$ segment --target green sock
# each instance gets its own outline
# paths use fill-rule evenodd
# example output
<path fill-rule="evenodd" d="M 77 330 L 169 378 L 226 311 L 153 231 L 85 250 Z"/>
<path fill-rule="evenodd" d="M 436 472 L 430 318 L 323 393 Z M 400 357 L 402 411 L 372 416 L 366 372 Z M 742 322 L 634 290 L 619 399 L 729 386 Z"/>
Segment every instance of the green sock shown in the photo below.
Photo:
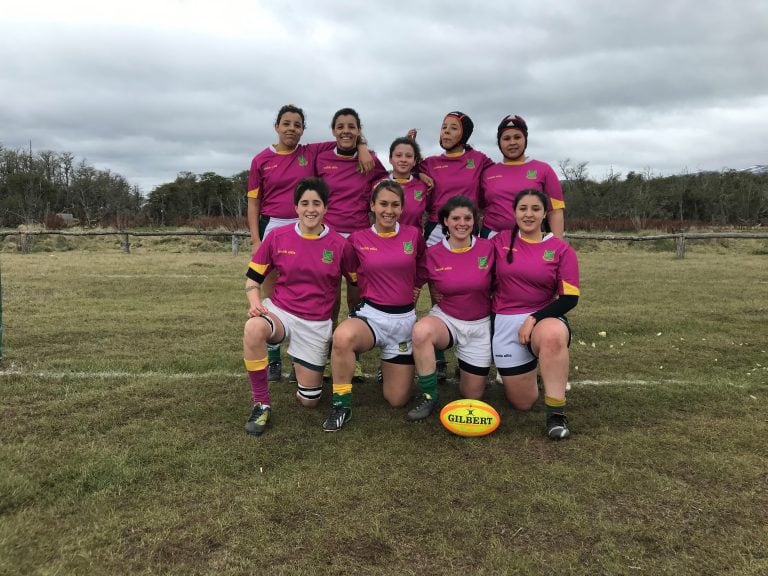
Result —
<path fill-rule="evenodd" d="M 432 373 L 424 376 L 420 375 L 418 377 L 418 385 L 421 392 L 428 395 L 433 399 L 438 399 L 437 382 L 437 372 Z"/>
<path fill-rule="evenodd" d="M 273 345 L 269 344 L 268 346 L 267 344 L 268 362 L 271 363 L 276 362 L 280 362 L 281 358 L 280 345 Z"/>
<path fill-rule="evenodd" d="M 352 384 L 333 384 L 333 389 L 332 404 L 335 406 L 340 406 L 351 409 L 352 389 Z"/>
<path fill-rule="evenodd" d="M 444 349 L 442 350 L 435 349 L 435 355 L 437 364 L 438 363 L 444 363 L 446 362 Z"/>

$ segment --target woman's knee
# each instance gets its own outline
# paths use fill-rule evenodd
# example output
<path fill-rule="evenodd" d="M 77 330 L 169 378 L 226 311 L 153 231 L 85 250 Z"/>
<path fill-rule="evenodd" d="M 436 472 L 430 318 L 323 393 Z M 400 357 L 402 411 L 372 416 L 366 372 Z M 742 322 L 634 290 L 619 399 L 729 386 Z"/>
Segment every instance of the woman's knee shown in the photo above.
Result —
<path fill-rule="evenodd" d="M 385 390 L 383 394 L 386 401 L 393 407 L 397 408 L 405 406 L 410 398 L 410 390 L 406 391 L 400 390 Z"/>
<path fill-rule="evenodd" d="M 255 344 L 261 342 L 266 342 L 271 333 L 271 327 L 263 317 L 253 317 L 246 322 L 244 328 L 244 342 Z"/>
<path fill-rule="evenodd" d="M 568 341 L 567 333 L 556 329 L 548 329 L 536 334 L 532 347 L 538 357 L 558 354 L 567 349 Z"/>
<path fill-rule="evenodd" d="M 412 341 L 414 347 L 419 347 L 433 342 L 434 338 L 434 332 L 429 323 L 418 321 L 414 326 L 412 333 Z"/>
<path fill-rule="evenodd" d="M 350 326 L 342 322 L 336 329 L 333 334 L 332 343 L 333 341 L 333 351 L 339 351 L 346 350 L 354 348 L 357 338 L 357 332 Z"/>

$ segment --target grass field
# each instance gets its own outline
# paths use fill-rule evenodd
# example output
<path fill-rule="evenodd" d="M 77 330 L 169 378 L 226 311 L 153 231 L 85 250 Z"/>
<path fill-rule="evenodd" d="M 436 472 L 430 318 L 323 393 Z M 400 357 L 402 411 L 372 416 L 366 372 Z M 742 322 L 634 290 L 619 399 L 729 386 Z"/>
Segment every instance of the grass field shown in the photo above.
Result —
<path fill-rule="evenodd" d="M 319 411 L 298 407 L 288 382 L 273 385 L 273 419 L 266 435 L 256 439 L 242 433 L 249 406 L 249 387 L 242 367 L 241 338 L 246 306 L 242 289 L 247 256 L 231 257 L 227 244 L 194 253 L 176 242 L 139 246 L 128 256 L 106 241 L 99 249 L 1 255 L 5 332 L 4 357 L 0 371 L 0 574 L 387 574 L 768 575 L 768 251 L 764 242 L 691 244 L 685 260 L 676 260 L 667 245 L 651 249 L 585 242 L 578 246 L 582 270 L 582 303 L 569 315 L 574 331 L 569 412 L 574 437 L 559 444 L 543 438 L 543 406 L 523 415 L 508 409 L 499 386 L 491 386 L 486 399 L 500 411 L 504 422 L 492 436 L 476 439 L 453 437 L 434 419 L 415 424 L 403 422 L 404 410 L 387 408 L 373 378 L 355 387 L 353 419 L 339 434 L 323 434 L 320 427 L 328 409 L 329 389 Z M 374 374 L 377 356 L 364 355 L 365 372 Z M 454 385 L 440 388 L 444 401 L 457 397 Z"/>

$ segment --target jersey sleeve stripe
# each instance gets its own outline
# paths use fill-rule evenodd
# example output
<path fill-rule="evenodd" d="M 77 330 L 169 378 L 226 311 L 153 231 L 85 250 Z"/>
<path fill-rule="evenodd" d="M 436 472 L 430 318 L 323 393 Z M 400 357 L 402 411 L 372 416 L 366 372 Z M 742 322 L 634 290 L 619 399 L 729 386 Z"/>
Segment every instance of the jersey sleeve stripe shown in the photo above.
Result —
<path fill-rule="evenodd" d="M 576 286 L 569 283 L 565 281 L 562 281 L 562 294 L 565 295 L 576 296 L 580 296 L 580 289 Z"/>
<path fill-rule="evenodd" d="M 250 198 L 258 198 L 259 194 L 260 188 L 257 187 L 247 192 L 247 197 Z"/>

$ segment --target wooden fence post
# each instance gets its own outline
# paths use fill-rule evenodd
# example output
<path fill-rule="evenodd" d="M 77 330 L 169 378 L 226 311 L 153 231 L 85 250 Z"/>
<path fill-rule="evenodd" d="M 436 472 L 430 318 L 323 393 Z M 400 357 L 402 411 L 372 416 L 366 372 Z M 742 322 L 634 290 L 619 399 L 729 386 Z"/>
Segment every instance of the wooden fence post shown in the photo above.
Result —
<path fill-rule="evenodd" d="M 17 249 L 23 253 L 30 253 L 32 248 L 33 240 L 33 236 L 28 234 L 23 233 L 19 236 L 19 240 L 17 242 Z"/>
<path fill-rule="evenodd" d="M 676 239 L 676 257 L 679 259 L 684 259 L 685 255 L 686 246 L 685 245 L 685 234 L 681 233 Z"/>
<path fill-rule="evenodd" d="M 130 254 L 130 243 L 129 236 L 126 232 L 122 236 L 122 243 L 121 241 L 123 253 Z"/>
<path fill-rule="evenodd" d="M 237 256 L 239 252 L 239 248 L 240 242 L 239 237 L 235 234 L 233 234 L 231 238 L 231 244 L 232 254 L 233 256 Z"/>

